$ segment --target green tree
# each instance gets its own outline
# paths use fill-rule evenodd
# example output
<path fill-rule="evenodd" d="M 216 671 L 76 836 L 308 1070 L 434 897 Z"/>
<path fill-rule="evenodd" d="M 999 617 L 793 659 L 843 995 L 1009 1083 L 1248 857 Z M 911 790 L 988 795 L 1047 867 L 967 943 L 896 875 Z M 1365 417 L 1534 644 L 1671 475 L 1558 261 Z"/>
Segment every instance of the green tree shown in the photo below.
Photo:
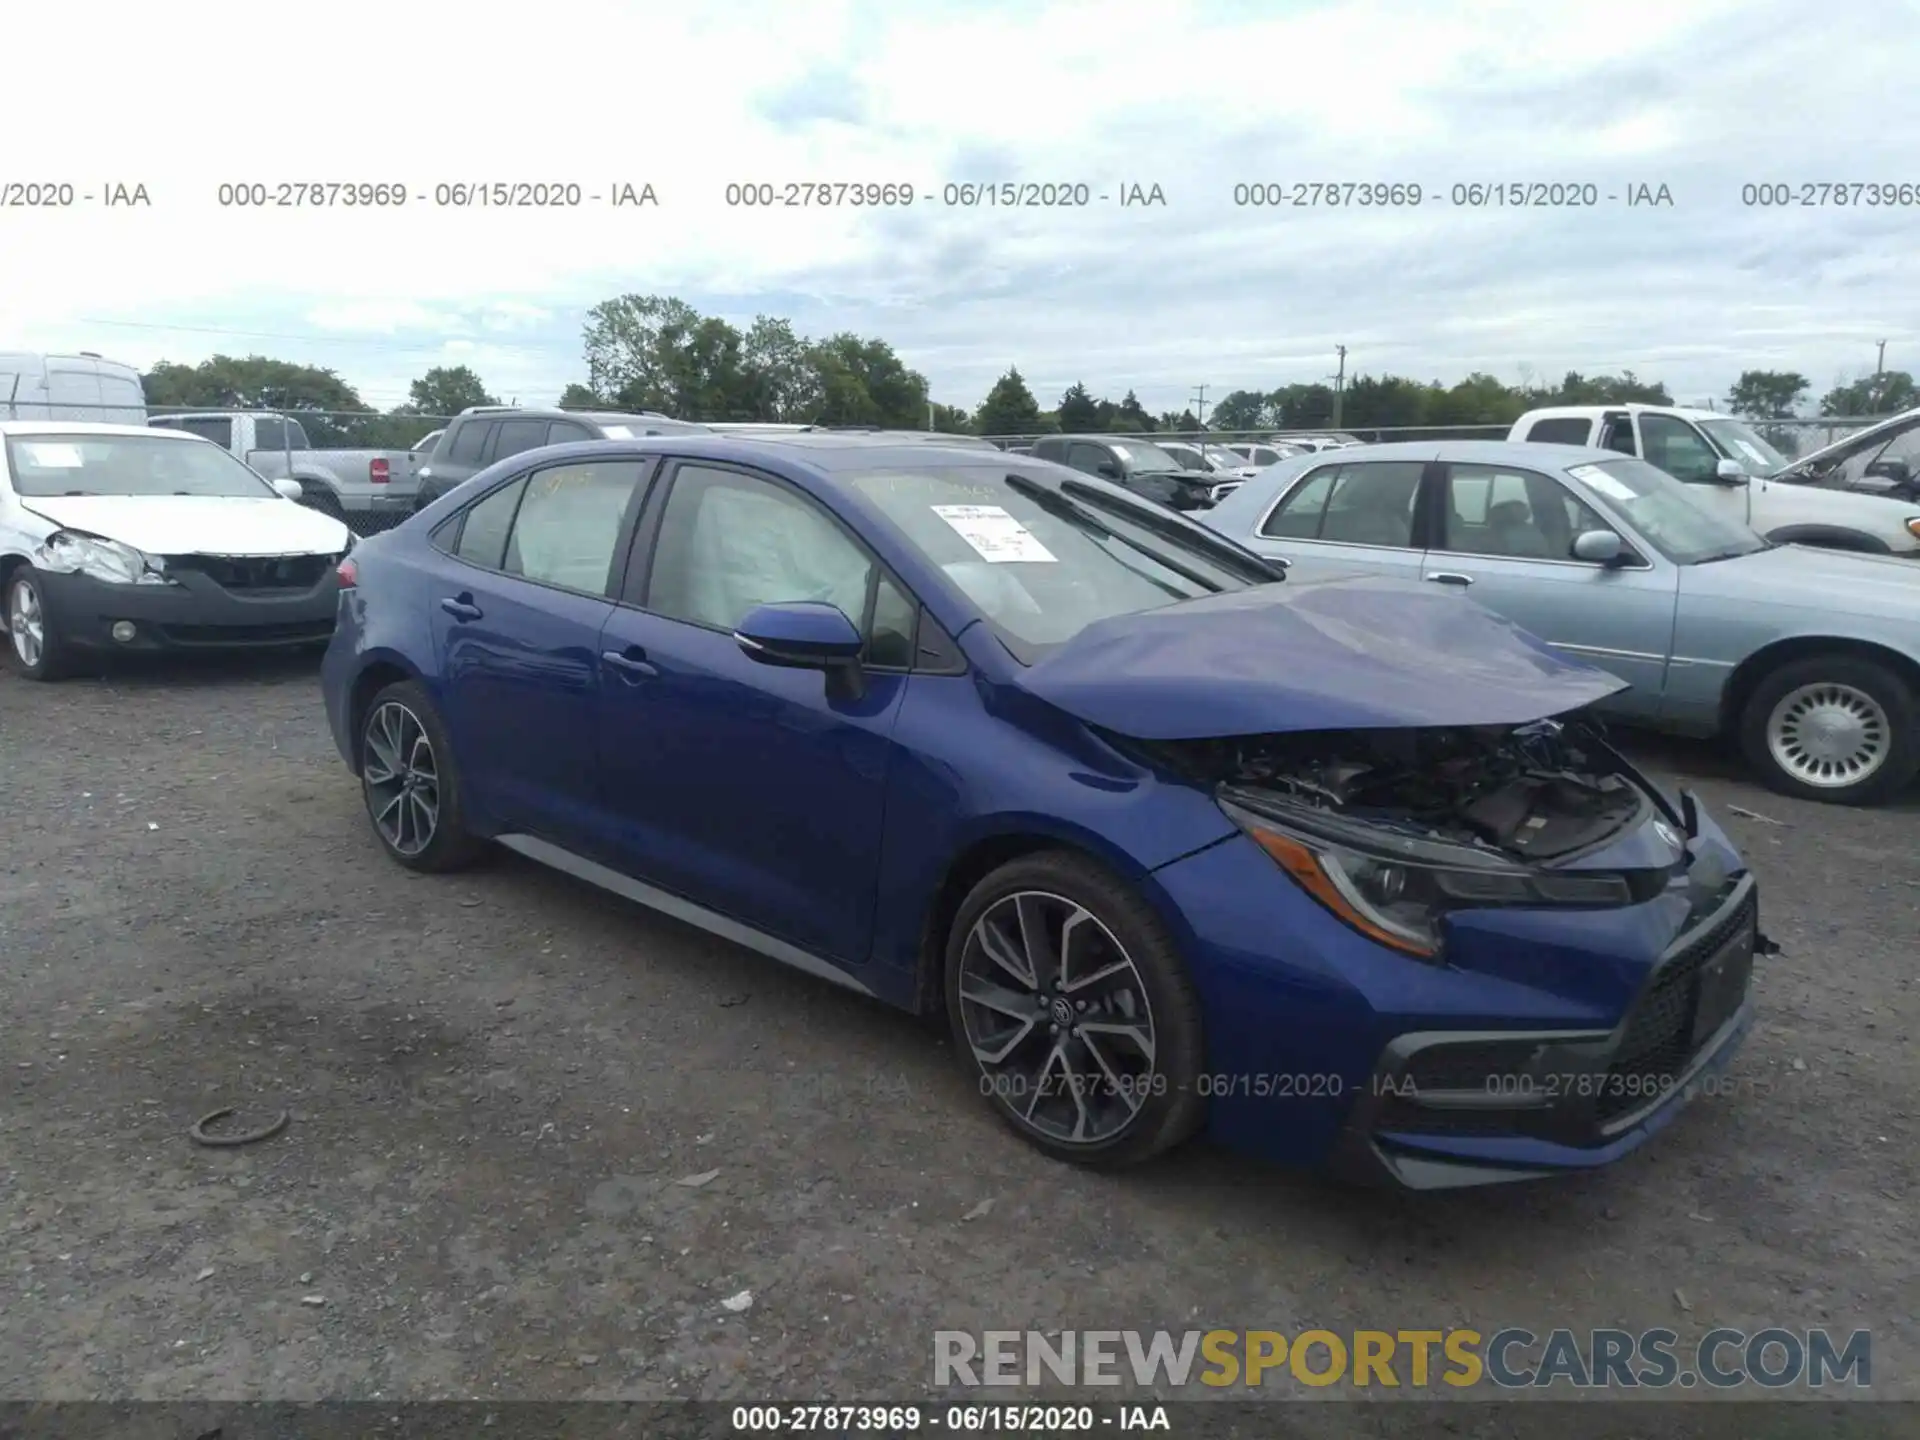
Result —
<path fill-rule="evenodd" d="M 1042 426 L 1038 404 L 1016 366 L 1011 368 L 996 382 L 975 414 L 975 433 L 984 436 L 1030 435 L 1041 432 Z"/>
<path fill-rule="evenodd" d="M 1324 427 L 1331 423 L 1333 411 L 1333 393 L 1330 387 L 1321 383 L 1306 384 L 1294 383 L 1280 388 L 1267 398 L 1275 428 L 1305 430 Z"/>
<path fill-rule="evenodd" d="M 927 382 L 924 376 L 907 368 L 888 342 L 844 332 L 810 346 L 809 357 L 823 394 L 820 424 L 870 424 L 890 428 L 923 428 L 927 417 Z"/>
<path fill-rule="evenodd" d="M 1838 385 L 1821 398 L 1821 413 L 1826 416 L 1847 417 L 1891 415 L 1920 405 L 1913 376 L 1907 371 L 1891 370 Z"/>
<path fill-rule="evenodd" d="M 933 407 L 933 429 L 941 433 L 954 434 L 972 434 L 972 419 L 964 408 L 936 403 Z"/>
<path fill-rule="evenodd" d="M 396 410 L 395 414 L 414 414 L 442 418 L 454 416 L 470 406 L 494 405 L 499 403 L 472 369 L 464 365 L 453 367 L 434 367 L 410 384 L 410 403 Z"/>
<path fill-rule="evenodd" d="M 1118 407 L 1116 424 L 1136 432 L 1153 432 L 1156 428 L 1155 418 L 1145 410 L 1134 391 L 1129 389 Z"/>
<path fill-rule="evenodd" d="M 1250 431 L 1262 428 L 1270 423 L 1270 402 L 1267 394 L 1245 389 L 1238 389 L 1227 394 L 1214 406 L 1211 421 L 1211 428 L 1220 431 Z"/>
<path fill-rule="evenodd" d="M 743 337 L 723 319 L 705 317 L 678 298 L 629 294 L 597 305 L 588 313 L 584 345 L 591 389 L 627 409 L 659 411 L 686 419 L 752 418 L 753 403 L 742 364 Z"/>
<path fill-rule="evenodd" d="M 611 403 L 596 393 L 588 386 L 574 381 L 568 385 L 559 397 L 558 404 L 560 408 L 576 410 L 592 410 L 609 408 Z"/>
<path fill-rule="evenodd" d="M 1190 434 L 1200 431 L 1202 427 L 1199 420 L 1189 408 L 1178 412 L 1165 412 L 1161 415 L 1158 429 L 1177 433 Z"/>
<path fill-rule="evenodd" d="M 1785 419 L 1793 416 L 1810 386 L 1808 378 L 1798 372 L 1746 370 L 1729 390 L 1727 401 L 1733 412 L 1751 419 Z"/>
<path fill-rule="evenodd" d="M 1101 403 L 1094 399 L 1083 383 L 1076 382 L 1063 393 L 1056 411 L 1060 428 L 1064 433 L 1094 433 L 1104 428 Z"/>
<path fill-rule="evenodd" d="M 820 373 L 810 359 L 808 342 L 796 333 L 788 320 L 763 315 L 757 316 L 743 340 L 741 361 L 746 374 L 746 388 L 754 418 L 768 422 L 811 423 L 819 416 L 824 400 Z"/>
<path fill-rule="evenodd" d="M 1348 383 L 1342 402 L 1342 423 L 1349 426 L 1355 425 L 1384 428 L 1415 428 L 1427 424 L 1428 387 L 1404 377 L 1386 375 L 1376 378 L 1365 374 L 1356 376 Z"/>
<path fill-rule="evenodd" d="M 149 406 L 156 409 L 233 409 L 274 411 L 296 415 L 317 447 L 377 443 L 370 438 L 383 417 L 363 401 L 357 391 L 332 370 L 257 356 L 239 357 L 217 355 L 191 366 L 162 360 L 142 379 Z"/>

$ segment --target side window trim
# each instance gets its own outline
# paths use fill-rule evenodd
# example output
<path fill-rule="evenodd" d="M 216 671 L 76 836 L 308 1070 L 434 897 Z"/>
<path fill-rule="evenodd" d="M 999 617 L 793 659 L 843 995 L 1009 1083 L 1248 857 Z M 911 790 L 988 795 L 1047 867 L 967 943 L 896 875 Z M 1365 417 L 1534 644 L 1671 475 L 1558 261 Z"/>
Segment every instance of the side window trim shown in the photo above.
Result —
<path fill-rule="evenodd" d="M 1523 466 L 1495 467 L 1482 462 L 1438 462 L 1437 499 L 1433 550 L 1446 555 L 1471 556 L 1477 560 L 1516 561 L 1520 563 L 1562 565 L 1588 570 L 1649 570 L 1653 568 L 1637 546 L 1606 516 L 1597 511 L 1559 477 Z M 1457 470 L 1474 468 L 1487 469 L 1498 468 L 1521 479 L 1524 485 L 1530 478 L 1550 485 L 1565 499 L 1592 513 L 1620 536 L 1626 553 L 1633 558 L 1631 563 L 1611 567 L 1574 557 L 1522 556 L 1453 548 L 1449 546 L 1445 520 L 1452 510 L 1451 487 Z"/>
<path fill-rule="evenodd" d="M 631 456 L 585 461 L 556 461 L 517 471 L 470 502 L 433 534 L 436 542 L 443 531 L 450 529 L 444 552 L 459 563 L 484 573 L 562 593 L 619 603 L 634 530 L 657 484 L 659 465 L 648 456 Z M 639 464 L 641 471 L 623 514 L 614 542 L 605 592 L 586 591 L 515 571 L 485 565 L 458 552 L 468 515 L 479 505 L 509 486 L 521 487 L 506 529 L 510 549 L 527 493 L 535 477 L 542 472 L 581 464 Z"/>
<path fill-rule="evenodd" d="M 688 468 L 728 473 L 771 484 L 823 515 L 869 563 L 870 569 L 861 617 L 851 617 L 860 628 L 863 642 L 862 664 L 872 640 L 871 627 L 880 579 L 887 578 L 919 616 L 925 616 L 924 602 L 844 520 L 812 495 L 783 478 L 747 465 L 715 460 L 670 457 L 663 461 L 663 473 L 656 474 L 649 502 L 635 530 L 623 583 L 614 599 L 617 604 L 669 622 L 730 635 L 718 627 L 656 611 L 647 602 L 663 517 Z M 869 666 L 879 673 L 907 673 L 908 667 Z"/>
<path fill-rule="evenodd" d="M 1343 468 L 1340 462 L 1330 462 L 1313 467 L 1304 473 L 1271 502 L 1255 529 L 1255 536 L 1262 539 L 1317 543 L 1324 526 L 1326 512 L 1339 477 L 1338 472 Z M 1301 494 L 1322 474 L 1330 475 L 1327 490 L 1320 503 L 1313 536 L 1275 536 L 1267 533 L 1267 527 L 1289 499 Z"/>

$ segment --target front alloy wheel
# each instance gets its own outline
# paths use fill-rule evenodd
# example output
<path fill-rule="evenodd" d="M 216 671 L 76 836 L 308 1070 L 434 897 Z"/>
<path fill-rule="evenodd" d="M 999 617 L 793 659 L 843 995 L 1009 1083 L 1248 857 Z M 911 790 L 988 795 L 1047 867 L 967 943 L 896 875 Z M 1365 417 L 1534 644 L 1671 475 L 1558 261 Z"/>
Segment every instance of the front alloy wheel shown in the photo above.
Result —
<path fill-rule="evenodd" d="M 39 680 L 57 680 L 66 670 L 66 650 L 48 615 L 39 585 L 32 570 L 23 568 L 16 571 L 6 586 L 4 618 L 11 650 L 21 672 L 29 678 Z"/>
<path fill-rule="evenodd" d="M 982 1093 L 1020 1134 L 1056 1157 L 1081 1163 L 1126 1164 L 1147 1158 L 1185 1139 L 1200 1122 L 1202 1104 L 1194 1080 L 1201 1051 L 1198 1003 L 1181 961 L 1156 917 L 1140 899 L 1089 861 L 1064 853 L 1017 860 L 986 878 L 962 906 L 949 940 L 948 1003 L 955 1037 Z"/>

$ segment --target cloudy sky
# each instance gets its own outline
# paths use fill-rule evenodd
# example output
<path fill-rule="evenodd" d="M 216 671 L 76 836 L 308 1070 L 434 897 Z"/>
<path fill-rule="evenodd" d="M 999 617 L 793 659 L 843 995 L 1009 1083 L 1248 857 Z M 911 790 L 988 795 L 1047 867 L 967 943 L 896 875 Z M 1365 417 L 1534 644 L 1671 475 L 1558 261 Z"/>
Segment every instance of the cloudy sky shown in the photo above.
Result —
<path fill-rule="evenodd" d="M 473 6 L 333 0 L 323 13 L 208 0 L 187 6 L 114 9 L 105 48 L 97 11 L 33 5 L 7 20 L 15 55 L 85 55 L 73 65 L 11 66 L 1 182 L 72 182 L 80 195 L 144 183 L 150 208 L 0 209 L 0 349 L 91 349 L 138 364 L 255 352 L 332 367 L 383 407 L 432 364 L 470 363 L 501 396 L 542 403 L 585 374 L 579 337 L 587 307 L 622 292 L 665 293 L 738 321 L 781 314 L 809 335 L 847 329 L 890 339 L 945 403 L 973 406 L 1011 362 L 1046 404 L 1076 379 L 1115 397 L 1132 387 L 1150 408 L 1330 376 L 1343 343 L 1353 370 L 1450 381 L 1478 368 L 1508 380 L 1633 369 L 1690 402 L 1721 395 L 1742 368 L 1797 368 L 1820 390 L 1872 369 L 1881 339 L 1891 367 L 1920 369 L 1920 4 L 1687 0 L 1593 6 L 1381 0 L 1156 3 L 757 3 L 704 7 L 556 0 L 479 24 Z M 222 208 L 223 182 L 394 182 L 413 198 L 388 211 Z M 729 182 L 900 182 L 916 201 L 885 211 L 729 207 Z M 1420 185 L 1419 207 L 1236 206 L 1235 186 L 1350 181 Z M 439 186 L 499 180 L 580 185 L 581 207 L 505 212 L 434 204 Z M 1008 210 L 945 205 L 948 182 L 1085 183 L 1085 208 Z M 1906 184 L 1906 207 L 1744 204 L 1743 185 Z M 1454 186 L 1591 184 L 1599 204 L 1559 210 L 1454 204 Z M 657 208 L 592 202 L 621 184 L 654 185 Z M 1165 206 L 1121 207 L 1133 185 L 1162 189 Z M 1672 194 L 1671 206 L 1629 206 L 1640 185 Z"/>

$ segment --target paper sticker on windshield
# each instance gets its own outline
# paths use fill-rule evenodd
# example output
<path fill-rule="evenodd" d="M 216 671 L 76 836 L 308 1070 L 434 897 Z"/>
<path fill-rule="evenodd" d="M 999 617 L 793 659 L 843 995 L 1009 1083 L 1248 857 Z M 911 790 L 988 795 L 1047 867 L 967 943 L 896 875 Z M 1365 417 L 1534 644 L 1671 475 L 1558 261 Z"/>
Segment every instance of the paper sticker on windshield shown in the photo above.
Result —
<path fill-rule="evenodd" d="M 986 561 L 998 563 L 1021 562 L 1053 562 L 1057 559 L 1014 517 L 1002 507 L 987 505 L 936 505 L 931 509 L 949 525 Z"/>
<path fill-rule="evenodd" d="M 25 443 L 19 447 L 24 454 L 27 465 L 33 468 L 50 469 L 76 469 L 84 467 L 85 462 L 79 447 L 71 444 Z"/>
<path fill-rule="evenodd" d="M 1638 498 L 1633 490 L 1596 465 L 1582 465 L 1568 469 L 1567 473 L 1579 479 L 1590 488 L 1612 500 L 1620 502 L 1630 502 Z"/>

